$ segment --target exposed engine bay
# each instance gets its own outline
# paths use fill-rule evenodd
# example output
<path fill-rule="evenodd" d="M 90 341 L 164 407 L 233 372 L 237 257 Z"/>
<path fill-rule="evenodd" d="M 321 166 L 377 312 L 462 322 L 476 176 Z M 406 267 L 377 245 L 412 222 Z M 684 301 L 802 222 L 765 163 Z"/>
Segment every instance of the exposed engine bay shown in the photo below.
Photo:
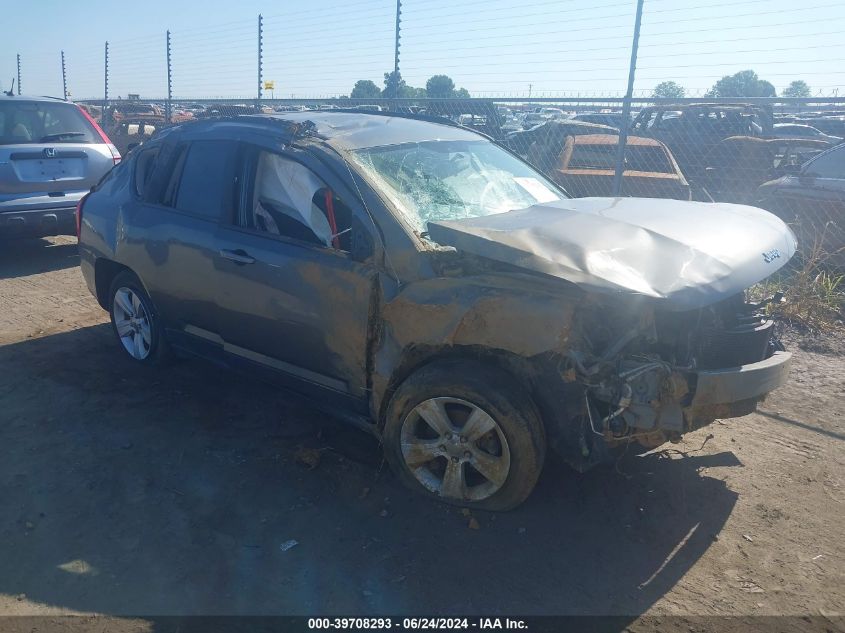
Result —
<path fill-rule="evenodd" d="M 567 355 L 561 373 L 563 380 L 583 386 L 583 406 L 577 420 L 582 430 L 580 441 L 583 457 L 588 458 L 597 435 L 608 448 L 634 441 L 649 449 L 668 441 L 677 441 L 682 434 L 708 424 L 718 417 L 737 417 L 754 411 L 762 395 L 746 398 L 719 406 L 694 406 L 699 374 L 710 371 L 741 373 L 743 367 L 764 361 L 783 349 L 775 334 L 775 322 L 765 316 L 764 305 L 747 303 L 741 293 L 704 308 L 683 312 L 638 309 L 629 311 L 631 318 L 620 317 L 618 310 L 609 311 L 606 306 L 587 309 L 581 318 L 590 320 L 590 328 L 581 327 L 581 340 Z"/>

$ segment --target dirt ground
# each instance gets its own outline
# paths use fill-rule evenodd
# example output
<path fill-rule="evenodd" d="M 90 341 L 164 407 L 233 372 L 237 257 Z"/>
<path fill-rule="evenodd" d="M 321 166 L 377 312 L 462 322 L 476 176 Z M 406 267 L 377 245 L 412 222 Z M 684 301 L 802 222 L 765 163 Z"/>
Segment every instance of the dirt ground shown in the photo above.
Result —
<path fill-rule="evenodd" d="M 124 361 L 103 312 L 88 293 L 78 268 L 73 238 L 0 244 L 0 615 L 51 615 L 71 613 L 123 615 L 262 614 L 480 614 L 743 615 L 841 616 L 845 614 L 845 344 L 834 338 L 787 336 L 794 358 L 791 383 L 771 396 L 757 414 L 716 424 L 687 436 L 684 444 L 580 475 L 552 462 L 530 500 L 512 513 L 466 515 L 407 493 L 384 466 L 376 441 L 245 377 L 199 362 L 182 362 L 153 374 Z M 132 620 L 114 620 L 110 630 L 137 630 Z"/>

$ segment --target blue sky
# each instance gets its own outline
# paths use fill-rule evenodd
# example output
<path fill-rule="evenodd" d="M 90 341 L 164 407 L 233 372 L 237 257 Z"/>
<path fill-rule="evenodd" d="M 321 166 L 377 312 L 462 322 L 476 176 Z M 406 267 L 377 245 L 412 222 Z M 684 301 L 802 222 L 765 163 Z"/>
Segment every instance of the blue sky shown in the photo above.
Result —
<path fill-rule="evenodd" d="M 150 99 L 165 96 L 165 30 L 172 31 L 174 97 L 253 97 L 256 92 L 256 15 L 264 14 L 264 78 L 276 81 L 275 97 L 317 97 L 348 93 L 357 79 L 370 79 L 381 85 L 384 72 L 392 69 L 395 0 L 310 0 L 306 2 L 275 2 L 256 0 L 207 0 L 203 2 L 150 0 L 127 2 L 92 0 L 83 3 L 55 0 L 10 0 L 4 8 L 3 38 L 0 42 L 0 85 L 6 90 L 16 72 L 15 55 L 21 53 L 24 93 L 62 95 L 60 50 L 66 53 L 69 88 L 73 98 L 103 97 L 103 43 L 110 42 L 110 97 L 136 92 Z M 403 0 L 401 68 L 403 76 L 410 85 L 423 85 L 430 75 L 444 73 L 475 95 L 491 96 L 591 96 L 619 96 L 625 89 L 636 0 L 462 0 Z M 675 79 L 693 95 L 702 94 L 721 76 L 751 67 L 780 90 L 794 79 L 804 79 L 816 93 L 845 95 L 845 2 L 828 0 L 646 0 L 636 90 L 647 93 L 661 80 Z"/>

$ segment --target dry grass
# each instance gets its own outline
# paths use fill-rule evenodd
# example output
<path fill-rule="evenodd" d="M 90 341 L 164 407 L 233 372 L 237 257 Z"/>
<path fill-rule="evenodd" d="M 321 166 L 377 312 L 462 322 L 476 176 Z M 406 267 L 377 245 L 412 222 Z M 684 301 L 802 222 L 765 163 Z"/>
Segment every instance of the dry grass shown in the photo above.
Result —
<path fill-rule="evenodd" d="M 830 266 L 831 256 L 817 242 L 808 254 L 796 258 L 795 262 L 777 274 L 752 287 L 749 293 L 752 300 L 758 301 L 772 296 L 777 292 L 783 293 L 784 301 L 777 303 L 770 303 L 767 307 L 768 313 L 787 322 L 818 331 L 829 331 L 845 329 L 845 273 Z"/>

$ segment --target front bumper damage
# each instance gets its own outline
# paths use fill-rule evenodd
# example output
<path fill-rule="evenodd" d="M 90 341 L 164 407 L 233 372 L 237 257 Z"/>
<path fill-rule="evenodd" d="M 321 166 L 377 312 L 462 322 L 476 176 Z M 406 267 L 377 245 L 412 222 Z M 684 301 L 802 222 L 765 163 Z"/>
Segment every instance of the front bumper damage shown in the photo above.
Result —
<path fill-rule="evenodd" d="M 585 320 L 595 332 L 601 328 L 600 314 L 609 314 L 607 335 L 600 340 L 597 334 L 579 341 L 578 351 L 570 350 L 558 370 L 570 402 L 580 402 L 580 408 L 569 408 L 559 423 L 558 442 L 553 442 L 567 460 L 581 471 L 614 457 L 615 449 L 635 444 L 648 450 L 721 419 L 743 416 L 754 412 L 766 395 L 787 381 L 792 354 L 784 351 L 775 333 L 775 322 L 765 316 L 762 304 L 747 304 L 741 294 L 702 310 L 685 313 L 651 314 L 647 311 L 624 312 L 605 309 L 587 313 Z"/>
<path fill-rule="evenodd" d="M 714 419 L 736 417 L 752 412 L 757 404 L 765 395 L 787 382 L 792 354 L 785 351 L 776 351 L 772 356 L 761 361 L 732 368 L 698 371 L 695 375 L 695 391 L 689 406 L 684 409 L 684 417 L 693 428 L 699 428 L 709 423 Z"/>
<path fill-rule="evenodd" d="M 579 389 L 582 396 L 581 412 L 566 420 L 552 435 L 552 445 L 563 458 L 579 471 L 584 471 L 600 463 L 611 461 L 632 444 L 647 450 L 657 447 L 668 441 L 678 441 L 683 434 L 705 427 L 716 420 L 743 416 L 754 412 L 766 395 L 787 381 L 792 354 L 784 351 L 777 351 L 763 360 L 734 367 L 700 370 L 679 370 L 657 362 L 627 362 L 622 364 L 621 379 L 615 382 L 605 380 L 588 387 L 572 382 L 569 387 Z"/>
<path fill-rule="evenodd" d="M 599 435 L 610 447 L 634 440 L 646 447 L 655 447 L 667 441 L 676 441 L 683 434 L 710 424 L 715 420 L 743 416 L 755 411 L 757 405 L 766 395 L 787 381 L 791 357 L 790 352 L 776 351 L 769 357 L 756 362 L 719 369 L 679 369 L 661 361 L 628 361 L 621 363 L 615 375 L 585 390 L 585 415 L 589 430 L 594 435 Z"/>

